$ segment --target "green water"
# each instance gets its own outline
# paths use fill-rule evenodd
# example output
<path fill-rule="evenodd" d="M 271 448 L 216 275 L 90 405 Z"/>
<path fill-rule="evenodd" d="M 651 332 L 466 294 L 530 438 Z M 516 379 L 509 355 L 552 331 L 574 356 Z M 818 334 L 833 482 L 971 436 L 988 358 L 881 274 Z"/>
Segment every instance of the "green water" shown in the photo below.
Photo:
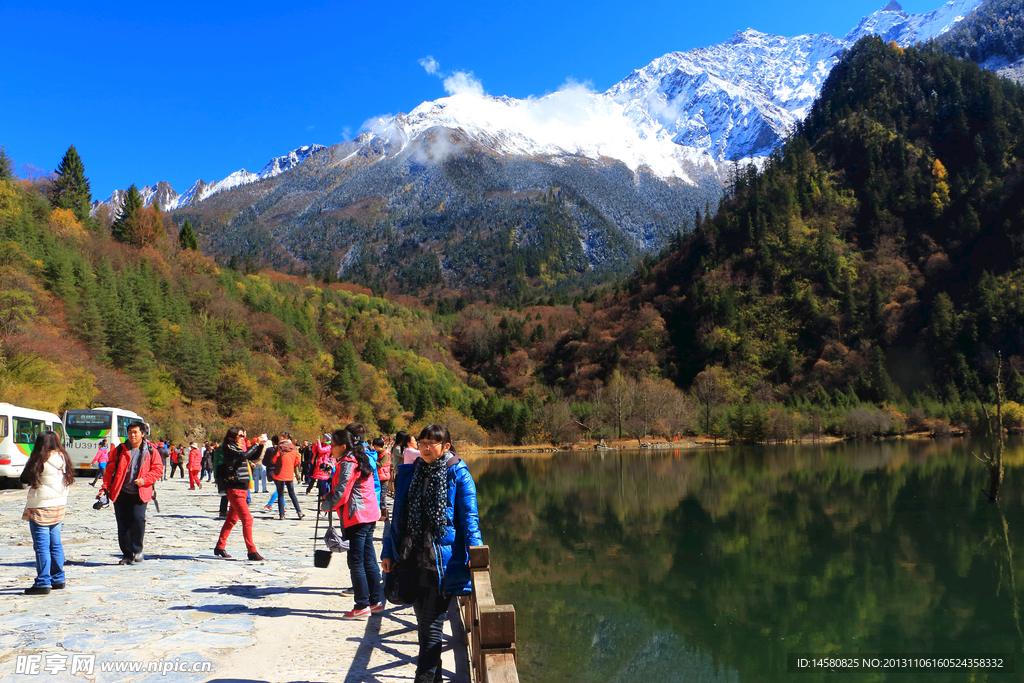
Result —
<path fill-rule="evenodd" d="M 987 447 L 983 442 L 959 440 L 718 449 L 717 453 L 687 450 L 564 454 L 469 461 L 478 487 L 483 539 L 491 548 L 493 582 L 498 601 L 513 603 L 517 614 L 520 679 L 525 682 L 802 681 L 1024 681 L 1024 638 L 1020 603 L 1024 600 L 1024 444 L 1018 438 L 1007 445 L 1006 476 L 998 508 L 987 503 L 987 471 L 970 455 Z M 1014 653 L 1017 673 L 934 670 L 920 674 L 903 671 L 787 672 L 789 653 L 929 654 Z"/>

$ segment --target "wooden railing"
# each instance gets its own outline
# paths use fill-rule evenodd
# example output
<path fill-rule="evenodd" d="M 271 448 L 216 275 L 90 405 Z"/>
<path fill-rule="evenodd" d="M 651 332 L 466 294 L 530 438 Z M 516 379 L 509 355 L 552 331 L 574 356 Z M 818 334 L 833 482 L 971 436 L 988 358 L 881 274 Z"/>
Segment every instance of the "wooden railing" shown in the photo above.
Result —
<path fill-rule="evenodd" d="M 470 547 L 470 565 L 472 581 L 471 595 L 460 598 L 461 613 L 467 636 L 471 672 L 474 683 L 519 683 L 516 665 L 516 635 L 515 612 L 513 605 L 496 605 L 491 585 L 489 559 L 489 546 Z"/>

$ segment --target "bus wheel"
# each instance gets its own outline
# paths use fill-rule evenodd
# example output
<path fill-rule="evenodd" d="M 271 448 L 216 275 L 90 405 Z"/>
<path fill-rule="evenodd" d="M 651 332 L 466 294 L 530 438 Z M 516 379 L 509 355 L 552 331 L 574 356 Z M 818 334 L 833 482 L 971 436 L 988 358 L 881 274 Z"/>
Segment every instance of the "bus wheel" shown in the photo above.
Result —
<path fill-rule="evenodd" d="M 23 489 L 27 488 L 27 484 L 20 481 L 20 478 L 12 477 L 4 477 L 3 480 L 3 488 Z"/>

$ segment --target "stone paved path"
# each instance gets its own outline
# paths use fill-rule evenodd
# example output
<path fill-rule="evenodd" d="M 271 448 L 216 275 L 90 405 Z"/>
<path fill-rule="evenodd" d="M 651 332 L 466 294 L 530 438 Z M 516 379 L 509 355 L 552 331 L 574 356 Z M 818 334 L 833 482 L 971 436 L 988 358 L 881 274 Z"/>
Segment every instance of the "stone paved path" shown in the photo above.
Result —
<path fill-rule="evenodd" d="M 14 489 L 0 492 L 0 682 L 95 681 L 99 683 L 234 681 L 298 682 L 303 681 L 356 681 L 411 682 L 417 648 L 413 609 L 389 606 L 386 612 L 367 621 L 344 621 L 338 617 L 352 607 L 352 598 L 340 592 L 351 584 L 344 555 L 335 555 L 327 570 L 312 567 L 315 497 L 298 494 L 308 516 L 299 522 L 290 508 L 285 522 L 261 508 L 270 494 L 253 495 L 254 538 L 266 562 L 246 562 L 240 524 L 234 528 L 226 550 L 236 559 L 219 559 L 211 552 L 223 521 L 215 519 L 219 500 L 212 482 L 201 491 L 189 491 L 187 480 L 175 479 L 157 485 L 161 513 L 149 504 L 144 563 L 120 567 L 113 508 L 91 509 L 96 490 L 87 485 L 92 479 L 80 477 L 72 489 L 62 535 L 66 558 L 67 588 L 44 597 L 22 595 L 36 575 L 28 523 L 20 520 L 27 492 Z M 164 664 L 211 662 L 210 673 L 100 671 L 102 665 L 121 661 Z M 444 662 L 445 680 L 467 681 L 461 637 L 451 638 L 449 623 Z M 35 655 L 54 656 L 56 668 L 36 674 L 17 673 L 18 655 Z M 74 654 L 96 654 L 93 674 L 70 672 Z M 377 524 L 377 554 L 384 525 Z"/>

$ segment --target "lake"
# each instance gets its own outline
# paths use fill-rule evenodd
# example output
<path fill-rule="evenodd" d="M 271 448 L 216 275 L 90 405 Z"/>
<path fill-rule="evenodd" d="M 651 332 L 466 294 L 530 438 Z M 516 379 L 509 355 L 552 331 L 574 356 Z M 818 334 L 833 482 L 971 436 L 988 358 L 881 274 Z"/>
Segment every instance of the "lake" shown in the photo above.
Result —
<path fill-rule="evenodd" d="M 575 452 L 468 460 L 477 483 L 483 540 L 491 549 L 493 583 L 498 603 L 514 603 L 517 617 L 519 674 L 523 683 L 709 681 L 1022 681 L 1024 675 L 960 670 L 906 671 L 788 671 L 788 655 L 802 653 L 955 655 L 1014 653 L 1018 672 L 1024 671 L 1021 601 L 1024 590 L 1024 443 L 1017 437 L 1006 444 L 1006 476 L 998 508 L 987 501 L 988 470 L 970 455 L 989 447 L 983 440 L 920 440 L 788 446 L 749 446 L 702 450 Z"/>

